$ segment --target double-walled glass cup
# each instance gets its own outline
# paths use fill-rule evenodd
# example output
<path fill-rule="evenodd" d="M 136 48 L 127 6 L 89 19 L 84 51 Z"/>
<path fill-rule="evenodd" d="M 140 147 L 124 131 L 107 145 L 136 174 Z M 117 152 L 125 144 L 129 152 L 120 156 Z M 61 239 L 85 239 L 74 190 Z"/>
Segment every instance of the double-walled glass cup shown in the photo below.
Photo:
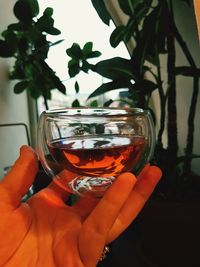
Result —
<path fill-rule="evenodd" d="M 97 197 L 101 197 L 107 189 L 122 172 L 131 171 L 137 175 L 144 166 L 149 160 L 153 152 L 155 140 L 154 128 L 151 116 L 149 112 L 145 110 L 137 108 L 130 109 L 116 108 L 66 108 L 68 109 L 46 111 L 41 114 L 38 129 L 38 146 L 37 151 L 41 162 L 47 173 L 57 182 L 68 191 L 74 194 L 83 195 L 92 195 Z"/>

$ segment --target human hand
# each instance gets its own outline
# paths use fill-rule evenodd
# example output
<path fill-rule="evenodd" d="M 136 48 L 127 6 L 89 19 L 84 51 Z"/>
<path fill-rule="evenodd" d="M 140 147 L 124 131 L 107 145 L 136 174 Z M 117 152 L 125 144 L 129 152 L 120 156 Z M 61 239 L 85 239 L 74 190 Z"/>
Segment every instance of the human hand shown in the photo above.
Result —
<path fill-rule="evenodd" d="M 93 198 L 83 197 L 71 207 L 67 206 L 65 202 L 69 194 L 53 182 L 49 186 L 33 196 L 25 203 L 21 203 L 21 199 L 26 193 L 33 182 L 38 170 L 36 156 L 33 150 L 27 146 L 23 146 L 20 151 L 20 156 L 10 172 L 0 183 L 0 267 L 42 267 L 46 266 L 51 267 L 92 267 L 96 266 L 103 250 L 105 245 L 108 244 L 119 236 L 135 218 L 142 208 L 154 189 L 161 176 L 161 171 L 156 167 L 148 165 L 144 168 L 137 180 L 133 174 L 127 173 L 120 175 L 109 189 L 101 200 Z"/>

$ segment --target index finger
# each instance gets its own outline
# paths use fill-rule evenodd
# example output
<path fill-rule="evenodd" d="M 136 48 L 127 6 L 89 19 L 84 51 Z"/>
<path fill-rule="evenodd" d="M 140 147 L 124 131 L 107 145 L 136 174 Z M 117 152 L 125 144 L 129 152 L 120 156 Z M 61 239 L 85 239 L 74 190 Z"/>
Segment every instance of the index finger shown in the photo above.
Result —
<path fill-rule="evenodd" d="M 38 170 L 38 163 L 36 155 L 34 151 L 31 147 L 26 146 L 22 146 L 20 150 L 20 157 L 19 157 L 10 171 L 2 180 L 0 183 L 2 190 L 5 193 L 1 193 L 1 201 L 5 202 L 15 208 L 18 207 L 21 202 L 22 197 L 24 196 L 32 184 Z"/>

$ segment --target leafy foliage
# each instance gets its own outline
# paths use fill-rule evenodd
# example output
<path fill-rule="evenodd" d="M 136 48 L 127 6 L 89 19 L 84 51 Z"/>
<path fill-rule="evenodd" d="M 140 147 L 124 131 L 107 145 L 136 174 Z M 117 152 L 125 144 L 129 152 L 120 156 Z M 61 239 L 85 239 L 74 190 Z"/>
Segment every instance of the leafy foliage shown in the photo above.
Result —
<path fill-rule="evenodd" d="M 60 31 L 54 27 L 53 10 L 52 8 L 46 8 L 42 16 L 38 18 L 39 10 L 39 6 L 37 0 L 18 0 L 14 6 L 14 14 L 19 21 L 16 23 L 10 24 L 2 34 L 3 39 L 0 42 L 0 57 L 14 57 L 15 61 L 13 69 L 10 73 L 10 78 L 19 81 L 14 88 L 14 93 L 20 93 L 27 89 L 33 98 L 37 98 L 42 95 L 46 99 L 51 99 L 51 90 L 56 88 L 61 92 L 65 94 L 65 87 L 55 73 L 45 61 L 48 55 L 50 46 L 55 45 L 47 41 L 47 34 L 55 35 L 59 35 Z M 55 43 L 57 44 L 63 40 L 60 40 Z"/>
<path fill-rule="evenodd" d="M 158 164 L 163 171 L 164 179 L 161 180 L 161 191 L 168 197 L 180 196 L 183 192 L 179 193 L 188 177 L 194 176 L 192 171 L 191 164 L 192 159 L 200 156 L 193 153 L 194 133 L 194 121 L 199 89 L 200 70 L 197 66 L 189 50 L 178 29 L 174 19 L 172 0 L 118 0 L 119 7 L 128 17 L 126 25 L 118 25 L 109 38 L 112 47 L 116 47 L 122 42 L 134 41 L 135 45 L 129 59 L 115 57 L 91 65 L 90 60 L 99 57 L 101 52 L 93 50 L 93 42 L 86 42 L 82 48 L 76 42 L 65 51 L 70 58 L 68 65 L 68 70 L 70 77 L 75 77 L 82 71 L 86 73 L 92 71 L 110 80 L 94 90 L 89 98 L 95 97 L 115 89 L 124 88 L 128 89 L 128 99 L 124 100 L 123 104 L 145 108 L 149 108 L 149 101 L 153 91 L 157 89 L 160 100 L 160 126 L 157 136 L 157 143 L 155 152 L 154 163 Z M 13 69 L 10 73 L 10 78 L 18 81 L 14 88 L 14 93 L 20 93 L 27 89 L 33 97 L 37 98 L 42 95 L 46 100 L 51 98 L 51 90 L 57 88 L 60 92 L 65 93 L 66 88 L 45 61 L 51 46 L 60 43 L 62 39 L 52 44 L 47 39 L 47 34 L 59 35 L 60 31 L 54 27 L 53 10 L 48 7 L 38 19 L 39 7 L 37 0 L 17 0 L 13 10 L 18 22 L 9 25 L 2 35 L 0 42 L 0 57 L 14 57 L 15 61 Z M 188 117 L 188 133 L 185 154 L 178 156 L 177 124 L 176 105 L 176 78 L 179 74 L 193 79 L 193 87 L 190 107 Z M 94 7 L 103 22 L 108 25 L 111 17 L 103 0 L 91 0 Z M 177 66 L 175 42 L 177 42 L 190 66 Z M 166 73 L 167 79 L 162 81 L 160 57 L 164 54 L 167 56 Z M 165 126 L 167 124 L 168 144 L 166 149 L 163 145 L 162 138 Z M 191 0 L 176 0 L 190 8 Z M 74 85 L 77 95 L 79 92 L 79 85 L 77 80 Z M 72 104 L 73 107 L 81 106 L 77 98 Z M 103 105 L 108 106 L 112 104 L 114 100 L 110 99 Z M 94 107 L 99 104 L 94 100 L 89 104 Z M 179 168 L 181 163 L 183 167 Z"/>
<path fill-rule="evenodd" d="M 109 13 L 110 12 L 108 12 L 106 7 L 104 1 L 100 0 L 91 0 L 91 1 L 99 16 L 105 24 L 109 25 L 110 19 L 111 21 L 111 17 Z"/>
<path fill-rule="evenodd" d="M 72 53 L 67 55 L 73 57 L 69 63 L 69 69 L 71 76 L 75 76 L 81 71 L 87 72 L 90 70 L 110 80 L 96 88 L 88 98 L 95 97 L 115 89 L 124 88 L 128 88 L 128 100 L 125 100 L 126 104 L 133 106 L 138 106 L 144 108 L 149 108 L 149 101 L 153 91 L 157 89 L 160 99 L 160 127 L 157 137 L 157 143 L 155 152 L 154 163 L 159 165 L 163 171 L 164 179 L 161 179 L 161 185 L 159 189 L 166 198 L 180 197 L 180 188 L 175 186 L 182 183 L 190 177 L 194 176 L 191 169 L 191 160 L 198 157 L 198 155 L 193 156 L 193 145 L 194 123 L 195 110 L 199 88 L 198 80 L 200 76 L 200 69 L 197 67 L 193 58 L 175 23 L 173 11 L 173 1 L 161 0 L 154 1 L 150 0 L 117 0 L 121 9 L 128 17 L 127 25 L 118 25 L 110 36 L 110 42 L 113 47 L 117 47 L 119 43 L 134 40 L 135 46 L 131 54 L 131 58 L 127 59 L 116 57 L 101 61 L 94 65 L 90 64 L 86 61 L 82 61 L 83 50 L 79 47 L 76 58 Z M 188 117 L 188 135 L 185 154 L 179 158 L 178 154 L 176 100 L 176 79 L 177 75 L 192 76 L 194 80 L 191 104 Z M 103 1 L 92 1 L 93 4 L 98 14 L 104 23 L 109 21 L 108 11 Z M 176 66 L 176 58 L 175 41 L 177 41 L 190 66 Z M 167 79 L 163 81 L 161 77 L 161 67 L 160 58 L 162 54 L 166 54 L 167 60 L 166 69 Z M 167 148 L 163 148 L 162 138 L 166 123 L 168 126 L 168 144 Z M 189 8 L 190 0 L 179 0 L 180 4 L 186 2 Z M 112 99 L 107 101 L 104 105 L 108 106 L 113 103 Z M 76 65 L 75 69 L 70 70 L 70 65 Z M 179 167 L 182 163 L 182 168 Z"/>
<path fill-rule="evenodd" d="M 68 48 L 66 51 L 67 55 L 72 58 L 70 60 L 68 63 L 68 70 L 70 77 L 73 77 L 77 75 L 80 71 L 84 71 L 86 74 L 91 69 L 93 65 L 91 65 L 88 61 L 88 59 L 98 57 L 102 54 L 98 51 L 93 51 L 93 44 L 92 42 L 88 42 L 84 45 L 83 49 L 81 49 L 79 44 L 75 43 L 72 44 L 71 48 Z"/>

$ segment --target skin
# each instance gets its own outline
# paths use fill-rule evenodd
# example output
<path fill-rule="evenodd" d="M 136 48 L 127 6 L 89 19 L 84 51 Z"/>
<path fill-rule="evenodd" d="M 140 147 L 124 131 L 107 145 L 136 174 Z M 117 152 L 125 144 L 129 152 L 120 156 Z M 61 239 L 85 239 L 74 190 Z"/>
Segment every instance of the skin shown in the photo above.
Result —
<path fill-rule="evenodd" d="M 200 1 L 195 0 L 193 1 L 195 14 L 196 18 L 196 21 L 198 33 L 199 41 L 200 39 Z"/>
<path fill-rule="evenodd" d="M 105 245 L 108 244 L 120 235 L 136 217 L 153 191 L 161 176 L 161 171 L 157 167 L 148 165 L 142 171 L 138 179 L 131 173 L 124 173 L 118 177 L 111 187 L 107 191 L 102 199 L 98 200 L 94 198 L 84 197 L 70 207 L 65 204 L 69 194 L 54 182 L 44 189 L 30 198 L 25 204 L 20 201 L 32 184 L 38 169 L 36 156 L 33 150 L 29 147 L 23 146 L 20 151 L 20 155 L 12 169 L 3 179 L 0 183 L 0 266 L 9 267 L 42 267 L 46 266 L 51 267 L 93 267 L 97 265 Z"/>

